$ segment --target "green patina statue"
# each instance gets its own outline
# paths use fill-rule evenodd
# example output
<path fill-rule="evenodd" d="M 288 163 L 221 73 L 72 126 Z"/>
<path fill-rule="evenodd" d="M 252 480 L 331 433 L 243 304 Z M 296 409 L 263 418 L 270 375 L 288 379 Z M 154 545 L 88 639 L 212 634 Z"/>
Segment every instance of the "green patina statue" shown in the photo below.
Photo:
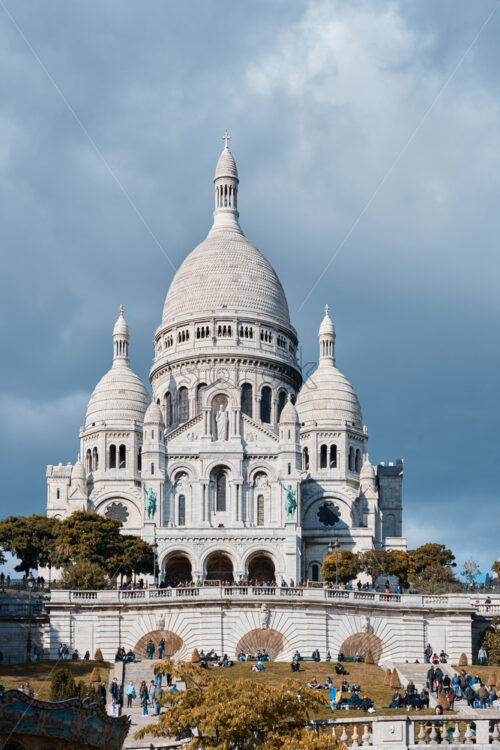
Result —
<path fill-rule="evenodd" d="M 287 520 L 293 520 L 297 506 L 296 496 L 296 492 L 292 488 L 290 484 L 285 490 L 286 496 L 285 505 L 285 509 L 287 516 Z"/>
<path fill-rule="evenodd" d="M 143 489 L 145 496 L 145 502 L 144 506 L 146 515 L 148 520 L 153 520 L 156 512 L 157 496 L 152 488 L 146 489 L 145 483 L 143 483 Z"/>

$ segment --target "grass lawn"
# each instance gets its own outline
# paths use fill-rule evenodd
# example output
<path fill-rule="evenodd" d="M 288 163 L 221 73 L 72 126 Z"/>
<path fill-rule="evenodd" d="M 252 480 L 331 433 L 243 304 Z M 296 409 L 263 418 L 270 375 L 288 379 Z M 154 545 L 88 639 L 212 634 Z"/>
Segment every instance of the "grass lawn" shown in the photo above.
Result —
<path fill-rule="evenodd" d="M 500 677 L 500 666 L 488 666 L 470 665 L 465 667 L 461 667 L 453 665 L 452 668 L 459 673 L 464 668 L 468 675 L 475 676 L 477 673 L 484 683 L 489 677 L 493 673 Z"/>
<path fill-rule="evenodd" d="M 90 676 L 94 666 L 98 668 L 103 681 L 108 682 L 110 664 L 106 662 L 61 660 L 57 661 L 43 661 L 12 665 L 6 665 L 0 664 L 0 682 L 7 689 L 19 688 L 20 683 L 25 683 L 29 681 L 34 690 L 35 697 L 42 700 L 48 700 L 50 696 L 50 681 L 55 671 L 60 668 L 68 668 L 73 674 L 76 681 L 90 682 Z"/>

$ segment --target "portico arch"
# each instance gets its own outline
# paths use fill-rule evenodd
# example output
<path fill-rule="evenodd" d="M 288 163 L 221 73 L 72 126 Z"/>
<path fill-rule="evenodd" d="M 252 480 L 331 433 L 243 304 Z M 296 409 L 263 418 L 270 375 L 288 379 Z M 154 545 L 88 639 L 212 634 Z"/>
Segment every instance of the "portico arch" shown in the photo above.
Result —
<path fill-rule="evenodd" d="M 271 583 L 276 578 L 276 569 L 273 557 L 267 550 L 259 550 L 252 553 L 247 559 L 246 566 L 249 579 L 250 578 L 263 582 Z"/>
<path fill-rule="evenodd" d="M 347 657 L 353 657 L 358 654 L 365 658 L 369 650 L 373 657 L 375 663 L 379 663 L 383 650 L 383 643 L 379 637 L 372 633 L 360 632 L 362 633 L 356 633 L 350 636 L 345 640 L 340 648 L 340 652 Z"/>
<path fill-rule="evenodd" d="M 169 554 L 163 562 L 163 577 L 164 581 L 172 583 L 185 582 L 190 582 L 192 579 L 192 563 L 190 557 L 183 550 L 177 550 Z"/>
<path fill-rule="evenodd" d="M 229 554 L 224 551 L 213 551 L 206 558 L 204 567 L 205 569 L 205 580 L 211 580 L 232 581 L 234 578 L 234 572 L 233 561 Z"/>
<path fill-rule="evenodd" d="M 136 658 L 142 659 L 146 659 L 146 650 L 148 642 L 151 640 L 155 647 L 155 657 L 158 657 L 158 645 L 163 638 L 165 644 L 162 658 L 174 658 L 177 653 L 183 648 L 184 644 L 183 640 L 176 634 L 168 630 L 154 630 L 142 636 L 135 646 L 134 651 Z"/>
<path fill-rule="evenodd" d="M 259 651 L 266 650 L 272 662 L 277 659 L 281 652 L 288 648 L 288 643 L 283 635 L 278 631 L 271 628 L 258 628 L 250 631 L 241 638 L 236 647 L 236 656 L 240 653 L 249 653 L 254 655 Z"/>

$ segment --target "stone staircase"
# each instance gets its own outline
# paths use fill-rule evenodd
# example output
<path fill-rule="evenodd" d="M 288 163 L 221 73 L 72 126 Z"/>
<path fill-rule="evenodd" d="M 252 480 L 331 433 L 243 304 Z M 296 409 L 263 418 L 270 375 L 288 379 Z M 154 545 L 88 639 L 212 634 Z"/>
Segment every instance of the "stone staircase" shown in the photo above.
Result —
<path fill-rule="evenodd" d="M 185 743 L 166 738 L 160 740 L 149 735 L 141 740 L 134 739 L 135 732 L 149 724 L 157 723 L 158 718 L 151 706 L 148 707 L 149 715 L 144 717 L 140 703 L 139 694 L 140 683 L 144 680 L 148 686 L 154 677 L 153 668 L 156 662 L 147 659 L 139 661 L 126 663 L 125 671 L 124 694 L 126 685 L 132 680 L 137 695 L 132 708 L 126 708 L 126 697 L 124 697 L 124 704 L 123 713 L 131 717 L 131 724 L 128 735 L 122 748 L 149 748 L 153 741 L 155 748 L 170 748 L 179 747 Z M 115 676 L 119 684 L 122 682 L 123 666 L 122 662 L 116 662 L 110 673 L 110 682 Z M 174 680 L 176 686 L 179 691 L 186 690 L 186 683 L 181 680 Z M 166 691 L 166 681 L 163 677 L 162 686 Z M 164 712 L 165 708 L 161 708 L 160 714 Z"/>

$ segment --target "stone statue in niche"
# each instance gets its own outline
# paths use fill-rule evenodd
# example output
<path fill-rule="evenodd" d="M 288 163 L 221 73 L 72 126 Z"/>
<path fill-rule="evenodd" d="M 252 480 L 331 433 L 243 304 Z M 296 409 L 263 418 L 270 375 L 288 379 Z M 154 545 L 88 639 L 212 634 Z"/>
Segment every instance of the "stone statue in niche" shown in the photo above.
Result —
<path fill-rule="evenodd" d="M 370 624 L 370 620 L 369 616 L 365 616 L 363 620 L 362 627 L 362 631 L 365 633 L 371 633 L 372 629 Z"/>
<path fill-rule="evenodd" d="M 271 614 L 268 605 L 265 603 L 263 603 L 260 610 L 260 621 L 262 629 L 266 629 L 269 627 L 270 615 Z"/>
<path fill-rule="evenodd" d="M 216 425 L 217 441 L 225 441 L 227 438 L 227 413 L 223 408 L 222 403 L 215 415 Z"/>

